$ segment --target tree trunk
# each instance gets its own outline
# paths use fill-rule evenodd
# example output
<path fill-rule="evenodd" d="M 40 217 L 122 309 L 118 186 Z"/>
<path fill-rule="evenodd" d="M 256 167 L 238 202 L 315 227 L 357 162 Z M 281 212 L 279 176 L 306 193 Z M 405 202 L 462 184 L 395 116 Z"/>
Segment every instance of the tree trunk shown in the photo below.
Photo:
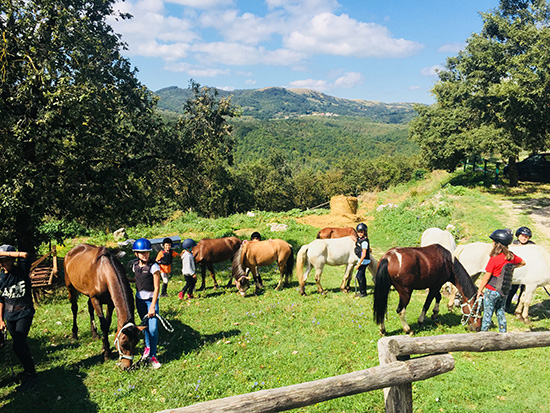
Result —
<path fill-rule="evenodd" d="M 516 158 L 515 156 L 511 156 L 509 157 L 508 168 L 508 174 L 510 182 L 510 186 L 513 187 L 518 186 L 518 174 L 516 162 Z"/>

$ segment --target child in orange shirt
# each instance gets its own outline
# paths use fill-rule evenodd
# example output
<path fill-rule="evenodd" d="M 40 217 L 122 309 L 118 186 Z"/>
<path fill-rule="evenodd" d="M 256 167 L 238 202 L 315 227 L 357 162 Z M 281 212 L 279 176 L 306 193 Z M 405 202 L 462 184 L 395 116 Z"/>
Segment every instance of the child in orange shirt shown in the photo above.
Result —
<path fill-rule="evenodd" d="M 160 266 L 162 282 L 163 282 L 160 297 L 167 297 L 167 290 L 169 279 L 171 272 L 171 266 L 173 258 L 180 255 L 172 249 L 172 242 L 171 238 L 165 238 L 163 241 L 163 250 L 159 251 L 155 260 Z"/>

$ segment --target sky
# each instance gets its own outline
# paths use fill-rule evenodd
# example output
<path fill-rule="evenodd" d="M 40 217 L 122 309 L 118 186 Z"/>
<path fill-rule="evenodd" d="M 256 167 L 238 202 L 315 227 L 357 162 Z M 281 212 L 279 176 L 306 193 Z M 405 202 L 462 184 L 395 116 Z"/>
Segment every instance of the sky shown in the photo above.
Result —
<path fill-rule="evenodd" d="M 123 53 L 137 70 L 139 80 L 152 91 L 171 86 L 188 88 L 190 78 L 202 85 L 228 90 L 276 87 L 313 89 L 339 98 L 372 100 L 389 103 L 402 102 L 435 103 L 430 90 L 437 80 L 437 69 L 444 66 L 447 58 L 456 55 L 465 45 L 470 36 L 481 31 L 483 22 L 480 12 L 490 12 L 498 6 L 498 0 L 268 0 L 128 0 L 116 4 L 115 10 L 133 15 L 131 20 L 109 19 L 111 25 L 129 47 Z"/>

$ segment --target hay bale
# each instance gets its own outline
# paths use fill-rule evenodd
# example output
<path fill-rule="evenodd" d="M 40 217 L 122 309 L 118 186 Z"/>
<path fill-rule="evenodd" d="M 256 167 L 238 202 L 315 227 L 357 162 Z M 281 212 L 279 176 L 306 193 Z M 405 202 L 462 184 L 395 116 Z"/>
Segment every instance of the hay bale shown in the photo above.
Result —
<path fill-rule="evenodd" d="M 339 196 L 335 196 L 331 198 L 330 203 L 331 214 L 338 215 L 354 215 L 357 213 L 358 201 L 357 197 L 352 197 L 341 195 Z"/>

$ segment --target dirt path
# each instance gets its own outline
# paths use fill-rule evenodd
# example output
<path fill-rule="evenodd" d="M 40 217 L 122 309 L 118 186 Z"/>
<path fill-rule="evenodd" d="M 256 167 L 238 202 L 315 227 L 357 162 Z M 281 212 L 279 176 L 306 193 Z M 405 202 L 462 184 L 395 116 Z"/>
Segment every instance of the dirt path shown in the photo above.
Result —
<path fill-rule="evenodd" d="M 542 194 L 534 198 L 505 200 L 500 202 L 501 206 L 506 210 L 510 220 L 510 225 L 514 228 L 521 226 L 527 226 L 531 228 L 533 232 L 533 238 L 537 244 L 541 244 L 550 248 L 550 197 Z"/>

